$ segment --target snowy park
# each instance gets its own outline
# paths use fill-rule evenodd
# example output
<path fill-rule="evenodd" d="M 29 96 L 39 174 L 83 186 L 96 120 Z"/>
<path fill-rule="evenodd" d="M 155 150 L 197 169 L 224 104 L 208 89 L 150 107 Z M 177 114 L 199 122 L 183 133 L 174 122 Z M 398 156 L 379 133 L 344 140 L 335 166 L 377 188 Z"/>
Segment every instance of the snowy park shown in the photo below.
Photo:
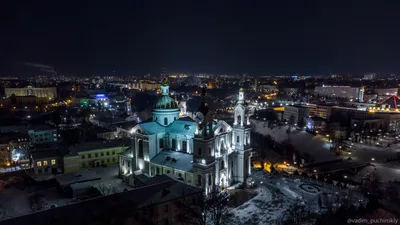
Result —
<path fill-rule="evenodd" d="M 327 184 L 318 183 L 318 182 L 302 178 L 288 178 L 277 175 L 271 178 L 266 178 L 265 174 L 259 170 L 252 174 L 257 185 L 254 190 L 255 196 L 243 204 L 231 210 L 229 214 L 229 224 L 275 224 L 279 221 L 284 220 L 289 209 L 296 205 L 300 205 L 305 207 L 310 211 L 314 213 L 322 213 L 327 210 L 347 204 L 352 204 L 357 207 L 361 204 L 366 204 L 366 200 L 360 195 L 346 189 L 340 188 Z"/>
<path fill-rule="evenodd" d="M 308 133 L 304 131 L 300 131 L 292 128 L 288 134 L 288 125 L 282 126 L 278 126 L 271 128 L 267 127 L 267 122 L 263 122 L 252 120 L 252 125 L 255 132 L 266 136 L 268 135 L 272 137 L 275 142 L 280 143 L 290 139 L 290 142 L 296 150 L 300 153 L 312 155 L 314 159 L 314 163 L 320 163 L 330 161 L 335 161 L 341 158 L 337 156 L 330 151 L 331 144 L 325 140 L 322 136 L 318 135 L 316 136 Z"/>

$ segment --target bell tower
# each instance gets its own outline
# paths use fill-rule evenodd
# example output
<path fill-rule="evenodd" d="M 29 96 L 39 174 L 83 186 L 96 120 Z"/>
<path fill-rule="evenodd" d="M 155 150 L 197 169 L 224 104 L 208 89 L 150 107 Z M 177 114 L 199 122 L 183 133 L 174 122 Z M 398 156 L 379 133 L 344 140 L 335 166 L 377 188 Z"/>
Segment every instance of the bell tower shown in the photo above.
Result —
<path fill-rule="evenodd" d="M 193 142 L 194 149 L 193 150 L 193 178 L 196 186 L 200 187 L 204 190 L 206 194 L 213 190 L 215 178 L 215 170 L 213 166 L 215 161 L 214 152 L 214 144 L 215 138 L 212 125 L 213 123 L 213 114 L 206 102 L 206 87 L 203 87 L 202 92 L 202 101 L 196 113 L 196 119 L 197 125 L 195 135 Z"/>
<path fill-rule="evenodd" d="M 234 149 L 236 156 L 236 168 L 234 174 L 235 179 L 243 183 L 250 174 L 251 166 L 251 152 L 250 139 L 251 129 L 249 120 L 249 116 L 246 110 L 245 103 L 244 94 L 244 90 L 242 87 L 239 91 L 238 100 L 236 105 L 234 109 L 234 119 L 232 135 L 232 145 Z"/>

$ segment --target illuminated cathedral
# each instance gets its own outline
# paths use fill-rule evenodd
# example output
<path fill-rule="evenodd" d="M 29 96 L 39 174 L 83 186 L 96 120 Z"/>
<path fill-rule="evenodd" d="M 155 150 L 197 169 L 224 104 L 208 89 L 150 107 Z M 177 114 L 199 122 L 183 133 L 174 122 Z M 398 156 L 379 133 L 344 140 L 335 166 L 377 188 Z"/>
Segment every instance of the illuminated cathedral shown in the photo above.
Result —
<path fill-rule="evenodd" d="M 168 83 L 165 79 L 161 86 L 161 95 L 153 109 L 152 119 L 138 124 L 131 129 L 132 146 L 119 156 L 119 174 L 125 179 L 131 179 L 139 174 L 151 177 L 164 174 L 172 174 L 188 184 L 204 189 L 206 193 L 216 189 L 227 187 L 235 183 L 242 182 L 251 174 L 251 151 L 250 140 L 251 128 L 244 104 L 244 90 L 240 88 L 237 103 L 234 110 L 234 123 L 230 125 L 222 120 L 214 120 L 213 113 L 206 101 L 206 89 L 202 88 L 202 101 L 197 111 L 190 117 L 186 116 L 186 102 L 177 103 L 170 95 Z"/>

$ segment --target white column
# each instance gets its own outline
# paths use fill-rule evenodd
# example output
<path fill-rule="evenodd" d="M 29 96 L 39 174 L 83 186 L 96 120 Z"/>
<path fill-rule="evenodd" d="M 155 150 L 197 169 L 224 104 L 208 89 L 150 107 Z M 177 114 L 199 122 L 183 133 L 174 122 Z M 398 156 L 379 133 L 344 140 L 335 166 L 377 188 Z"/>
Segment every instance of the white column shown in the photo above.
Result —
<path fill-rule="evenodd" d="M 186 137 L 186 143 L 187 147 L 186 145 L 187 149 L 187 153 L 190 153 L 190 139 L 189 141 L 188 137 Z"/>
<path fill-rule="evenodd" d="M 220 185 L 220 173 L 219 160 L 216 160 L 215 169 L 215 185 Z"/>
<path fill-rule="evenodd" d="M 251 175 L 251 158 L 249 154 L 248 159 L 248 175 Z"/>

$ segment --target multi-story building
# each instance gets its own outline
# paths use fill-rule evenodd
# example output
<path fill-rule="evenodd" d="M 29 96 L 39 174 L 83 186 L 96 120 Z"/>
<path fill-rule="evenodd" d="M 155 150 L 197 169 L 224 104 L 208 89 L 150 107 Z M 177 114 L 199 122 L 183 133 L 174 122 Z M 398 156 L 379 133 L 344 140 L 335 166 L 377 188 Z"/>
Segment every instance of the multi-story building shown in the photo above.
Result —
<path fill-rule="evenodd" d="M 296 124 L 303 125 L 305 124 L 305 120 L 309 117 L 309 109 L 310 108 L 299 105 L 295 105 L 291 106 L 285 106 L 285 109 L 283 115 L 283 119 L 287 121 L 289 121 L 293 120 L 292 122 Z"/>
<path fill-rule="evenodd" d="M 203 100 L 194 117 L 179 117 L 180 110 L 177 104 L 169 95 L 169 85 L 165 80 L 161 86 L 162 94 L 153 110 L 153 118 L 151 122 L 142 122 L 131 129 L 133 143 L 131 148 L 120 155 L 120 175 L 125 178 L 132 176 L 139 170 L 150 176 L 165 174 L 174 174 L 180 177 L 188 184 L 202 188 L 207 193 L 217 188 L 226 187 L 235 182 L 244 182 L 251 172 L 251 158 L 250 135 L 251 129 L 248 116 L 245 112 L 244 99 L 244 89 L 240 90 L 237 104 L 234 111 L 234 122 L 232 127 L 223 120 L 215 121 L 208 105 L 205 101 L 206 89 L 202 91 Z"/>
<path fill-rule="evenodd" d="M 325 119 L 329 119 L 331 115 L 332 109 L 336 104 L 317 104 L 316 106 L 316 110 L 314 116 L 320 117 Z"/>
<path fill-rule="evenodd" d="M 368 111 L 366 108 L 362 108 L 347 106 L 333 106 L 331 109 L 331 114 L 341 112 L 346 114 L 353 118 L 367 118 L 368 116 Z"/>
<path fill-rule="evenodd" d="M 113 164 L 118 162 L 118 155 L 126 150 L 128 145 L 125 141 L 117 140 L 113 141 L 100 141 L 84 143 L 71 146 L 69 148 L 59 145 L 46 146 L 42 145 L 38 145 L 31 153 L 34 170 L 36 174 L 57 173 L 65 173 L 72 172 L 92 167 L 99 167 L 102 165 Z"/>
<path fill-rule="evenodd" d="M 11 95 L 20 96 L 30 96 L 43 97 L 53 99 L 57 97 L 57 91 L 56 87 L 38 88 L 31 87 L 27 87 L 25 88 L 5 88 L 5 92 L 6 98 L 13 96 Z"/>
<path fill-rule="evenodd" d="M 42 129 L 28 130 L 29 139 L 32 144 L 39 144 L 53 142 L 57 142 L 58 140 L 58 136 L 57 131 L 56 129 L 46 128 L 40 128 Z"/>
<path fill-rule="evenodd" d="M 326 97 L 330 97 L 343 98 L 350 99 L 354 101 L 363 101 L 364 97 L 363 98 L 364 93 L 364 89 L 361 87 L 340 86 L 325 86 L 325 85 L 321 87 L 315 87 L 315 89 L 314 93 L 317 95 Z"/>
<path fill-rule="evenodd" d="M 317 105 L 315 104 L 305 103 L 307 104 L 302 104 L 303 107 L 305 107 L 309 108 L 309 116 L 317 116 Z"/>

